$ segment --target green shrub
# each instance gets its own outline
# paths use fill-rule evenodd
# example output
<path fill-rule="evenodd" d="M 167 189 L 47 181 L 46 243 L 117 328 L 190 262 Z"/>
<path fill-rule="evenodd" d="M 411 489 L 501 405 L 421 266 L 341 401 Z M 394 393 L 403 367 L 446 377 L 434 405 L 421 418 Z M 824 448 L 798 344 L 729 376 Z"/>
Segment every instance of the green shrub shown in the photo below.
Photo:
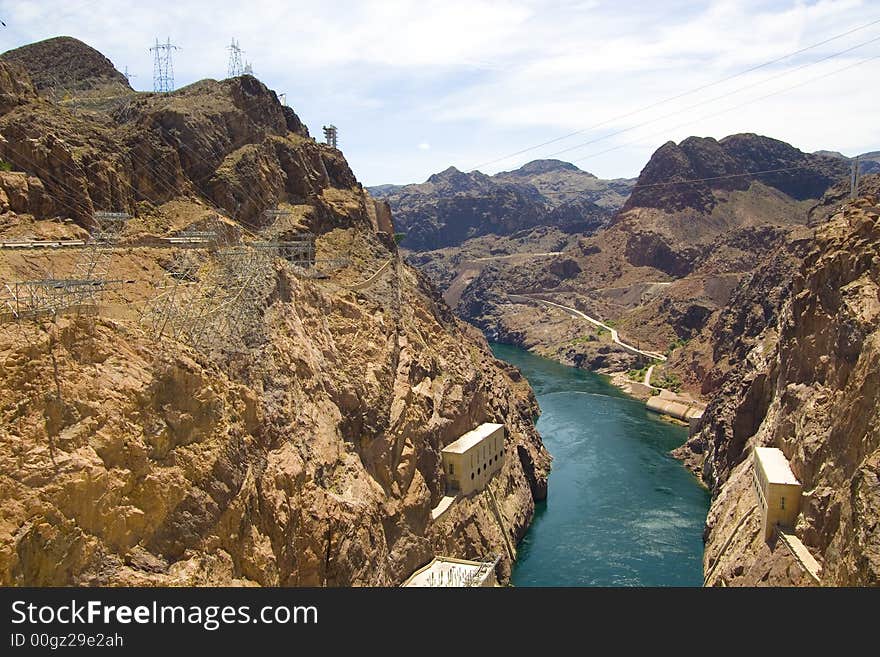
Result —
<path fill-rule="evenodd" d="M 396 243 L 399 244 L 406 238 L 407 234 L 402 232 L 396 232 L 393 236 Z"/>
<path fill-rule="evenodd" d="M 9 172 L 13 170 L 12 164 L 8 162 L 1 160 L 0 161 L 0 171 Z"/>

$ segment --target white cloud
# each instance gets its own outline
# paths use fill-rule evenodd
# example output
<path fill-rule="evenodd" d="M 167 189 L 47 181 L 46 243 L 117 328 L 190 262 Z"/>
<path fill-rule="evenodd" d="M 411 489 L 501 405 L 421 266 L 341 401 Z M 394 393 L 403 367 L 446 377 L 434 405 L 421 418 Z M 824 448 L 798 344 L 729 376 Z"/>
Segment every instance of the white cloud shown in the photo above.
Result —
<path fill-rule="evenodd" d="M 869 81 L 880 77 L 878 61 L 724 114 L 720 110 L 880 52 L 880 42 L 836 60 L 742 92 L 737 89 L 879 35 L 880 24 L 729 82 L 639 113 L 635 110 L 817 42 L 872 20 L 863 0 L 694 0 L 597 2 L 593 0 L 345 0 L 323 3 L 300 0 L 256 0 L 246 3 L 223 0 L 155 0 L 151 4 L 106 0 L 84 0 L 67 2 L 0 0 L 0 14 L 10 27 L 0 32 L 0 50 L 62 33 L 80 38 L 108 55 L 120 69 L 127 65 L 140 89 L 151 88 L 152 62 L 148 48 L 155 37 L 169 37 L 183 49 L 174 54 L 177 85 L 205 77 L 224 77 L 229 39 L 236 36 L 263 81 L 288 95 L 288 103 L 313 127 L 331 121 L 340 127 L 346 153 L 359 175 L 371 183 L 420 179 L 453 163 L 462 168 L 602 122 L 601 130 L 575 136 L 493 165 L 504 169 L 648 121 L 652 123 L 564 154 L 603 175 L 633 175 L 661 142 L 697 134 L 719 136 L 745 130 L 777 136 L 804 148 L 859 149 L 880 147 L 880 126 L 871 115 L 877 95 Z M 729 92 L 732 96 L 694 109 L 690 105 Z"/>

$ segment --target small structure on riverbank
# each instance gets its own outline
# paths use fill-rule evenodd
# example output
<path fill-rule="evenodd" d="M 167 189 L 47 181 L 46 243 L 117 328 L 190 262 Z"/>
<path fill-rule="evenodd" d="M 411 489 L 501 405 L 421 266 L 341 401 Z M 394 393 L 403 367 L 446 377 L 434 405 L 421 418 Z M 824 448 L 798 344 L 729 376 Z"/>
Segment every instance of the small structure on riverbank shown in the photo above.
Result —
<path fill-rule="evenodd" d="M 472 561 L 441 556 L 437 556 L 426 565 L 416 571 L 403 583 L 402 587 L 493 587 L 498 585 L 495 569 L 501 556 L 483 561 Z"/>
<path fill-rule="evenodd" d="M 769 539 L 778 526 L 785 527 L 794 527 L 799 512 L 802 486 L 793 473 L 783 452 L 777 448 L 755 447 L 753 454 L 753 483 L 757 498 L 758 505 L 762 513 L 762 528 L 765 541 Z"/>
<path fill-rule="evenodd" d="M 701 418 L 705 409 L 705 405 L 688 397 L 683 396 L 667 390 L 661 390 L 659 394 L 651 397 L 647 400 L 646 405 L 649 410 L 669 416 L 688 423 Z"/>
<path fill-rule="evenodd" d="M 460 492 L 463 496 L 484 488 L 494 473 L 498 471 L 503 463 L 505 433 L 504 424 L 484 423 L 465 434 L 442 449 L 443 468 L 446 475 L 447 490 Z"/>

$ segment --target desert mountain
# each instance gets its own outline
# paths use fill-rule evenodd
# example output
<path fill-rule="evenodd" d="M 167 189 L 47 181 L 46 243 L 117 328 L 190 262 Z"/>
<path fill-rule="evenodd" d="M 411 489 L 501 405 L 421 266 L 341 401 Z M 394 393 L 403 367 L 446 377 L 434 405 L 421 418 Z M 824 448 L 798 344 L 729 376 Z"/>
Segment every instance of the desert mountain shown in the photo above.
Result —
<path fill-rule="evenodd" d="M 38 92 L 81 92 L 102 89 L 109 92 L 115 91 L 130 90 L 130 85 L 124 75 L 114 68 L 112 62 L 97 51 L 80 41 L 70 37 L 56 37 L 28 45 L 3 53 L 0 59 L 8 63 L 19 64 L 28 72 L 28 76 Z"/>
<path fill-rule="evenodd" d="M 593 316 L 616 322 L 623 334 L 655 351 L 664 352 L 672 344 L 691 339 L 703 329 L 713 312 L 724 306 L 741 279 L 752 272 L 760 258 L 798 236 L 809 220 L 808 211 L 831 185 L 849 176 L 848 164 L 838 158 L 808 154 L 780 141 L 748 133 L 719 140 L 692 137 L 679 144 L 667 143 L 657 150 L 643 170 L 630 197 L 608 226 L 590 235 L 571 240 L 555 255 L 484 260 L 456 299 L 460 315 L 498 339 L 521 344 L 565 362 L 594 369 L 621 370 L 640 361 L 596 335 L 594 340 L 579 339 L 561 324 L 559 330 L 547 329 L 552 313 L 521 302 L 511 303 L 509 295 L 544 295 L 586 311 Z M 457 263 L 449 254 L 427 263 L 425 269 L 442 286 L 452 286 L 461 277 L 446 272 L 457 264 L 460 269 L 475 271 L 472 259 Z M 688 381 L 695 382 L 700 376 L 695 372 Z"/>
<path fill-rule="evenodd" d="M 847 181 L 831 189 L 815 216 L 825 217 L 824 208 L 833 208 L 830 218 L 822 219 L 801 240 L 788 242 L 758 263 L 699 337 L 676 357 L 683 363 L 703 349 L 715 364 L 705 379 L 713 394 L 699 431 L 678 453 L 693 465 L 713 491 L 713 503 L 707 520 L 705 566 L 709 585 L 814 585 L 779 540 L 765 542 L 753 509 L 751 447 L 771 445 L 781 448 L 805 491 L 796 533 L 821 564 L 823 585 L 850 586 L 877 585 L 880 580 L 880 545 L 876 531 L 880 494 L 880 435 L 879 426 L 880 319 L 878 249 L 880 242 L 880 175 L 867 175 L 859 198 L 850 201 Z"/>
<path fill-rule="evenodd" d="M 396 585 L 436 554 L 473 558 L 501 554 L 500 578 L 509 576 L 514 546 L 530 524 L 536 499 L 544 497 L 550 458 L 534 428 L 535 398 L 518 373 L 494 359 L 480 333 L 454 318 L 429 281 L 399 258 L 386 205 L 365 193 L 340 152 L 313 140 L 295 113 L 254 77 L 202 81 L 168 94 L 136 93 L 122 83 L 101 54 L 66 37 L 19 49 L 0 58 L 0 237 L 15 240 L 88 240 L 99 210 L 129 213 L 111 242 L 91 239 L 90 246 L 0 250 L 0 275 L 6 292 L 25 281 L 86 281 L 98 296 L 67 304 L 57 283 L 36 284 L 47 296 L 31 314 L 25 296 L 4 297 L 0 324 L 0 585 Z M 481 493 L 457 500 L 438 518 L 431 514 L 446 492 L 441 449 L 485 420 L 504 423 L 507 432 L 500 471 Z M 304 262 L 266 241 L 302 237 L 315 235 L 316 262 Z M 77 61 L 63 96 L 51 91 L 56 68 Z M 195 234 L 208 235 L 180 249 L 167 241 Z M 97 257 L 83 274 L 83 258 Z"/>
<path fill-rule="evenodd" d="M 519 170 L 488 176 L 478 171 L 466 173 L 453 167 L 429 177 L 425 183 L 400 186 L 382 186 L 370 188 L 370 192 L 387 200 L 395 214 L 397 228 L 405 235 L 402 246 L 417 251 L 425 251 L 457 245 L 468 239 L 491 234 L 504 236 L 541 226 L 551 227 L 568 233 L 589 233 L 602 226 L 622 203 L 628 193 L 632 181 L 624 180 L 603 181 L 571 164 L 555 160 L 539 160 L 525 165 Z"/>
<path fill-rule="evenodd" d="M 860 165 L 860 169 L 863 174 L 880 172 L 880 151 L 873 151 L 864 153 L 858 156 Z M 855 158 L 848 157 L 836 151 L 821 150 L 814 152 L 814 155 L 821 155 L 833 157 L 843 160 L 851 164 Z"/>

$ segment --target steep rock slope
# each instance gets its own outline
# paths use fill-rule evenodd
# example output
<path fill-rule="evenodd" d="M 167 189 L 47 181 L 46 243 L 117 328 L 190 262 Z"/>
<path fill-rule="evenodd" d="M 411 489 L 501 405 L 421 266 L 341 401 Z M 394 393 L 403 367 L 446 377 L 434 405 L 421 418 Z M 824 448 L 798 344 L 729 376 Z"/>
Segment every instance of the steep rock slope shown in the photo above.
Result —
<path fill-rule="evenodd" d="M 501 579 L 510 574 L 511 546 L 526 532 L 537 499 L 544 498 L 550 459 L 531 421 L 538 409 L 531 391 L 516 371 L 495 360 L 479 333 L 457 321 L 425 278 L 400 260 L 381 208 L 359 185 L 339 151 L 313 142 L 295 114 L 253 77 L 201 82 L 168 95 L 126 93 L 116 102 L 86 107 L 38 96 L 26 73 L 28 57 L 9 64 L 0 57 L 0 157 L 15 169 L 0 176 L 0 233 L 18 237 L 83 238 L 93 210 L 125 210 L 132 215 L 106 265 L 123 283 L 107 292 L 93 313 L 0 323 L 0 581 L 4 585 L 394 585 L 437 553 L 470 558 L 501 553 Z M 318 260 L 330 267 L 321 277 L 269 255 L 248 279 L 246 321 L 237 340 L 219 332 L 207 347 L 178 342 L 139 321 L 139 313 L 185 258 L 195 260 L 204 272 L 222 272 L 251 241 L 303 231 L 316 233 Z M 436 522 L 430 515 L 445 489 L 441 448 L 482 421 L 502 421 L 507 428 L 504 467 L 491 483 L 494 497 L 483 493 L 460 499 Z M 0 252 L 0 275 L 4 282 L 74 274 L 79 250 Z M 186 251 L 147 245 L 150 239 L 218 225 L 233 249 Z M 280 206 L 287 214 L 277 218 L 263 212 Z"/>
<path fill-rule="evenodd" d="M 471 281 L 458 307 L 463 317 L 500 335 L 518 336 L 539 351 L 591 367 L 628 369 L 635 359 L 604 343 L 587 326 L 581 335 L 573 335 L 568 322 L 559 324 L 559 330 L 535 332 L 533 311 L 521 302 L 512 303 L 508 295 L 525 293 L 563 300 L 599 319 L 614 322 L 621 335 L 656 352 L 673 354 L 670 366 L 663 369 L 690 391 L 698 394 L 715 362 L 704 335 L 739 284 L 770 254 L 803 240 L 810 209 L 832 183 L 848 178 L 848 166 L 838 158 L 807 154 L 778 140 L 745 133 L 718 140 L 695 137 L 661 146 L 644 168 L 627 202 L 606 228 L 569 242 L 561 255 L 524 262 L 500 262 Z"/>
<path fill-rule="evenodd" d="M 555 160 L 540 160 L 528 164 L 517 170 L 490 176 L 478 172 L 464 173 L 453 167 L 429 177 L 425 183 L 400 186 L 381 186 L 370 188 L 371 192 L 386 199 L 395 213 L 398 229 L 405 234 L 401 245 L 415 251 L 425 251 L 457 246 L 469 239 L 489 235 L 506 235 L 541 226 L 554 227 L 567 232 L 593 232 L 607 222 L 612 211 L 620 207 L 632 181 L 625 180 L 603 181 L 571 164 Z"/>
<path fill-rule="evenodd" d="M 796 532 L 821 564 L 823 585 L 877 585 L 880 581 L 880 540 L 876 534 L 880 496 L 880 260 L 880 177 L 868 176 L 862 198 L 839 205 L 829 220 L 816 226 L 814 237 L 799 246 L 804 258 L 794 262 L 784 253 L 777 254 L 767 271 L 756 273 L 736 294 L 717 329 L 717 349 L 726 356 L 727 368 L 699 432 L 681 452 L 702 467 L 702 476 L 713 489 L 714 499 L 707 523 L 705 565 L 710 584 L 806 584 L 811 582 L 780 541 L 764 542 L 759 530 L 751 479 L 751 447 L 768 444 L 782 449 L 805 490 Z M 835 196 L 843 192 L 843 185 L 828 195 Z"/>

